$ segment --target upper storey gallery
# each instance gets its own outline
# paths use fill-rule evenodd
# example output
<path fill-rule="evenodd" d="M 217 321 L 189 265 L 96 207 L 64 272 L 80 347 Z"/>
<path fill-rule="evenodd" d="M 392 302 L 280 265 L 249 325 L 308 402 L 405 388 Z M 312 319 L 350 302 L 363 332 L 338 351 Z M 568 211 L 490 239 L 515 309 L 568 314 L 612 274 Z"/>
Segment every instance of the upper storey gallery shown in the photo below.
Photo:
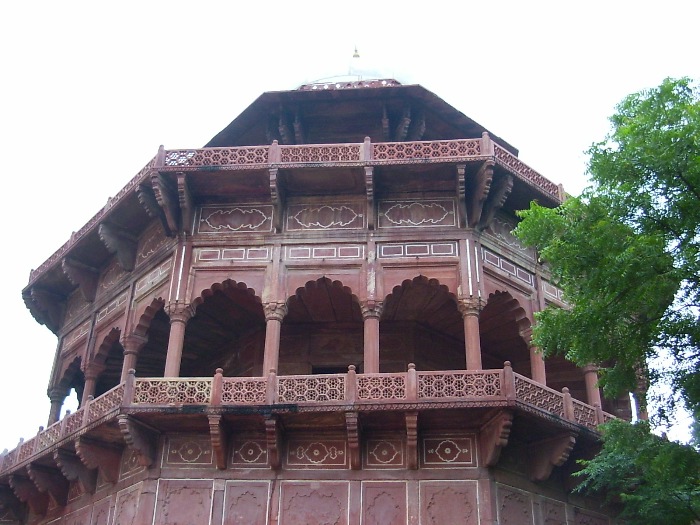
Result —
<path fill-rule="evenodd" d="M 422 87 L 401 85 L 392 79 L 347 83 L 307 85 L 293 91 L 264 93 L 202 149 L 161 150 L 98 214 L 31 275 L 23 296 L 34 317 L 58 335 L 59 343 L 50 388 L 53 420 L 66 391 L 74 387 L 84 399 L 101 394 L 123 381 L 132 367 L 138 377 L 210 376 L 220 367 L 227 376 L 264 376 L 274 369 L 279 374 L 337 373 L 352 365 L 361 373 L 406 371 L 410 362 L 419 370 L 499 369 L 507 359 L 517 373 L 555 388 L 569 387 L 573 396 L 593 404 L 601 403 L 594 381 L 585 381 L 585 373 L 559 358 L 545 362 L 529 343 L 534 314 L 550 303 L 562 305 L 560 291 L 547 282 L 533 251 L 521 247 L 509 232 L 516 223 L 515 210 L 526 208 L 532 200 L 555 207 L 561 200 L 561 189 L 518 160 L 516 149 Z"/>

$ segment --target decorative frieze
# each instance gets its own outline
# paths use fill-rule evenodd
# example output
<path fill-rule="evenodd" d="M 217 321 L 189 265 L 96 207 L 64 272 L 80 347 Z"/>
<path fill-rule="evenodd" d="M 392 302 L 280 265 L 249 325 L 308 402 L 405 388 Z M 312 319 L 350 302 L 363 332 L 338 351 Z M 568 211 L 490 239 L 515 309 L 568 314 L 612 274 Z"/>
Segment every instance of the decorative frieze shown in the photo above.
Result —
<path fill-rule="evenodd" d="M 136 261 L 136 266 L 137 266 L 146 261 L 166 243 L 167 238 L 163 233 L 161 227 L 155 222 L 141 237 L 138 242 Z"/>
<path fill-rule="evenodd" d="M 458 254 L 457 242 L 448 241 L 450 242 L 427 242 L 395 243 L 377 244 L 377 252 L 379 258 L 414 257 L 456 257 Z"/>
<path fill-rule="evenodd" d="M 529 259 L 534 261 L 534 250 L 523 246 L 517 238 L 511 233 L 516 226 L 517 225 L 511 223 L 502 216 L 496 216 L 489 224 L 486 230 L 486 232 L 494 237 L 507 246 L 515 250 L 520 254 Z"/>
<path fill-rule="evenodd" d="M 559 288 L 545 281 L 542 281 L 542 289 L 545 295 L 553 299 L 563 302 L 565 302 L 564 299 L 563 291 Z"/>
<path fill-rule="evenodd" d="M 312 245 L 290 246 L 285 246 L 285 260 L 329 260 L 338 259 L 342 260 L 355 259 L 364 259 L 365 249 L 365 245 Z"/>
<path fill-rule="evenodd" d="M 365 227 L 365 219 L 364 208 L 361 203 L 353 202 L 342 202 L 327 204 L 290 204 L 287 213 L 287 231 L 322 231 L 344 229 L 361 229 Z"/>
<path fill-rule="evenodd" d="M 406 468 L 406 461 L 404 447 L 404 442 L 401 440 L 388 438 L 386 439 L 377 439 L 369 438 L 365 444 L 365 468 L 372 469 L 401 469 Z"/>
<path fill-rule="evenodd" d="M 97 295 L 99 296 L 108 291 L 124 277 L 127 273 L 119 264 L 115 258 L 102 274 L 99 285 Z"/>
<path fill-rule="evenodd" d="M 135 293 L 137 297 L 148 291 L 167 278 L 170 272 L 172 265 L 172 259 L 168 259 L 162 263 L 146 275 L 137 281 L 135 287 Z"/>
<path fill-rule="evenodd" d="M 447 467 L 476 467 L 475 437 L 471 435 L 467 436 L 446 436 L 426 437 L 423 439 L 422 456 L 422 463 L 424 467 L 434 468 Z"/>
<path fill-rule="evenodd" d="M 273 216 L 273 206 L 262 205 L 248 205 L 205 207 L 201 208 L 197 225 L 197 233 L 204 234 L 220 234 L 246 232 L 272 232 Z"/>
<path fill-rule="evenodd" d="M 298 438 L 290 438 L 288 445 L 287 466 L 291 468 L 347 468 L 348 464 L 347 444 L 345 440 L 337 439 L 322 439 L 318 440 Z"/>
<path fill-rule="evenodd" d="M 90 331 L 91 321 L 88 319 L 70 332 L 66 336 L 64 339 L 62 350 L 64 352 L 72 347 L 76 343 L 87 335 Z"/>
<path fill-rule="evenodd" d="M 231 453 L 231 466 L 235 468 L 267 468 L 268 464 L 267 445 L 265 441 L 261 439 L 247 438 L 243 437 L 232 440 Z"/>
<path fill-rule="evenodd" d="M 108 304 L 98 312 L 97 317 L 97 324 L 116 313 L 122 310 L 126 307 L 128 296 L 128 292 L 124 292 L 115 299 Z"/>
<path fill-rule="evenodd" d="M 397 201 L 380 201 L 378 205 L 379 215 L 379 228 L 402 228 L 425 227 L 453 227 L 457 225 L 456 221 L 455 204 L 453 199 L 437 199 L 435 200 Z"/>
<path fill-rule="evenodd" d="M 534 284 L 534 275 L 493 252 L 484 248 L 482 251 L 482 255 L 484 262 L 505 272 L 518 280 L 526 283 L 531 286 Z"/>
<path fill-rule="evenodd" d="M 267 246 L 259 246 L 255 247 L 243 247 L 221 248 L 199 248 L 195 250 L 195 257 L 198 262 L 229 261 L 269 261 L 271 258 L 272 248 Z"/>
<path fill-rule="evenodd" d="M 195 435 L 196 436 L 172 436 L 167 439 L 166 451 L 163 458 L 163 466 L 182 467 L 203 467 L 213 466 L 214 463 L 211 444 L 211 440 L 207 437 Z"/>

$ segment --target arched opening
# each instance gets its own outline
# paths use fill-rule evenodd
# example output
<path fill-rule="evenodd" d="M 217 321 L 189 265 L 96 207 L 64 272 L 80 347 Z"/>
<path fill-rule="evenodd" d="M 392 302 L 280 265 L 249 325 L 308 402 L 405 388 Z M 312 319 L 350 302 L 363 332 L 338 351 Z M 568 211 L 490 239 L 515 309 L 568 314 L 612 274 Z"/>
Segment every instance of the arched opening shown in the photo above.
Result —
<path fill-rule="evenodd" d="M 67 393 L 63 403 L 60 417 L 64 416 L 67 410 L 75 410 L 80 406 L 80 402 L 82 398 L 85 384 L 85 378 L 81 368 L 81 357 L 75 357 L 65 369 L 58 384 L 58 389 Z"/>
<path fill-rule="evenodd" d="M 280 341 L 279 374 L 283 375 L 346 372 L 350 364 L 355 365 L 361 372 L 363 361 L 363 322 L 359 302 L 350 289 L 339 282 L 324 277 L 317 280 L 308 282 L 287 301 L 288 310 L 282 324 Z"/>
<path fill-rule="evenodd" d="M 227 280 L 206 290 L 192 303 L 197 312 L 189 321 L 186 328 L 180 372 L 181 377 L 212 376 L 217 368 L 222 368 L 226 376 L 261 376 L 265 334 L 265 318 L 260 298 L 245 283 Z"/>
<path fill-rule="evenodd" d="M 532 377 L 529 347 L 521 334 L 530 327 L 531 323 L 519 302 L 508 292 L 497 291 L 489 296 L 488 300 L 479 317 L 479 326 L 483 369 L 502 368 L 505 361 L 510 361 L 515 372 L 527 377 Z"/>
<path fill-rule="evenodd" d="M 556 390 L 561 391 L 563 387 L 568 387 L 571 395 L 576 399 L 584 402 L 588 402 L 584 374 L 583 370 L 564 357 L 559 355 L 547 357 L 546 362 L 547 386 Z"/>
<path fill-rule="evenodd" d="M 134 366 L 136 377 L 163 377 L 168 344 L 170 325 L 169 317 L 164 310 L 164 302 L 160 299 L 156 299 L 146 308 L 134 330 L 134 334 L 146 338 L 147 342 L 139 349 Z"/>
<path fill-rule="evenodd" d="M 464 324 L 455 299 L 446 286 L 440 284 L 437 280 L 421 276 L 410 280 L 406 280 L 399 286 L 394 287 L 391 294 L 386 297 L 380 322 L 380 372 L 405 372 L 409 363 L 413 362 L 418 370 L 458 370 L 466 368 L 466 358 L 464 336 Z"/>
<path fill-rule="evenodd" d="M 115 328 L 105 337 L 96 354 L 95 358 L 95 362 L 101 371 L 96 381 L 95 386 L 94 397 L 98 397 L 119 384 L 121 378 L 121 374 L 124 356 L 123 348 L 119 341 L 120 330 Z"/>

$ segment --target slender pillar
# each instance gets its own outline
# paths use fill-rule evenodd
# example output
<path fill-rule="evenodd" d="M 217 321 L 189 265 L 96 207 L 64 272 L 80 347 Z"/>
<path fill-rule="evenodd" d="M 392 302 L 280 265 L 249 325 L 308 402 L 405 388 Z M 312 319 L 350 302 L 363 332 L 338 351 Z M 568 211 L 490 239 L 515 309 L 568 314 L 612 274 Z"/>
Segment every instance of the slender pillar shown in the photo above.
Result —
<path fill-rule="evenodd" d="M 598 385 L 598 367 L 591 365 L 586 365 L 583 369 L 588 404 L 595 406 L 601 407 L 602 405 L 600 391 Z"/>
<path fill-rule="evenodd" d="M 383 305 L 380 301 L 368 300 L 361 305 L 361 310 L 363 318 L 364 334 L 364 373 L 379 373 L 380 357 L 379 339 L 380 333 L 380 321 Z"/>
<path fill-rule="evenodd" d="M 167 305 L 165 309 L 169 316 L 171 325 L 165 366 L 164 377 L 179 377 L 186 325 L 189 319 L 194 315 L 194 311 L 190 305 L 182 303 L 176 302 Z"/>
<path fill-rule="evenodd" d="M 532 327 L 527 328 L 519 333 L 528 346 L 530 358 L 531 376 L 533 380 L 541 384 L 546 385 L 546 375 L 545 362 L 543 356 L 536 346 L 532 343 Z"/>
<path fill-rule="evenodd" d="M 125 336 L 122 340 L 123 353 L 124 355 L 120 382 L 124 382 L 128 376 L 128 370 L 136 368 L 136 364 L 139 352 L 148 341 L 147 336 L 133 333 Z"/>
<path fill-rule="evenodd" d="M 61 409 L 66 396 L 67 396 L 67 391 L 62 388 L 54 388 L 48 391 L 48 395 L 51 402 L 50 414 L 48 419 L 47 426 L 51 425 L 59 420 L 60 416 Z"/>
<path fill-rule="evenodd" d="M 81 399 L 80 404 L 81 407 L 84 406 L 87 401 L 90 397 L 94 397 L 97 377 L 98 377 L 99 373 L 98 369 L 94 366 L 88 366 L 85 371 L 85 381 Z"/>
<path fill-rule="evenodd" d="M 266 321 L 266 330 L 263 365 L 263 373 L 266 377 L 273 370 L 276 372 L 278 368 L 280 339 L 282 322 L 288 311 L 285 303 L 270 302 L 264 304 L 264 310 Z"/>
<path fill-rule="evenodd" d="M 464 321 L 465 344 L 466 358 L 466 368 L 470 370 L 478 370 L 482 369 L 482 365 L 479 326 L 479 316 L 480 312 L 483 307 L 483 302 L 478 296 L 460 299 L 458 305 Z"/>

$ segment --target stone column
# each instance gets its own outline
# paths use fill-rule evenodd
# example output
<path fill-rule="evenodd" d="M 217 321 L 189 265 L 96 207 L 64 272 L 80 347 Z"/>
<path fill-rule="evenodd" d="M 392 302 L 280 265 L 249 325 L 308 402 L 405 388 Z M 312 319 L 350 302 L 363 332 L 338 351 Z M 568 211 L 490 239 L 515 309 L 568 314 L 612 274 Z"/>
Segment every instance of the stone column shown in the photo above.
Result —
<path fill-rule="evenodd" d="M 103 371 L 104 367 L 98 367 L 95 363 L 91 363 L 86 368 L 84 372 L 85 380 L 80 406 L 83 407 L 90 397 L 94 397 L 96 384 L 96 381 L 100 373 Z"/>
<path fill-rule="evenodd" d="M 135 369 L 138 356 L 139 353 L 148 341 L 147 336 L 133 333 L 127 335 L 122 339 L 123 355 L 124 355 L 120 382 L 126 381 L 129 369 Z"/>
<path fill-rule="evenodd" d="M 601 407 L 602 405 L 600 391 L 597 384 L 598 382 L 598 367 L 592 365 L 588 365 L 583 368 L 587 399 L 589 405 Z"/>
<path fill-rule="evenodd" d="M 60 416 L 61 409 L 66 396 L 67 396 L 67 391 L 62 388 L 54 388 L 48 391 L 48 396 L 51 402 L 50 414 L 48 419 L 47 426 L 51 425 L 59 420 Z"/>
<path fill-rule="evenodd" d="M 528 346 L 530 358 L 531 376 L 533 380 L 541 384 L 546 385 L 546 375 L 545 362 L 542 354 L 539 352 L 537 347 L 532 343 L 532 326 L 520 332 L 520 334 Z"/>
<path fill-rule="evenodd" d="M 285 303 L 270 302 L 264 304 L 264 310 L 266 321 L 266 329 L 264 353 L 263 368 L 263 375 L 267 376 L 271 370 L 277 371 L 279 359 L 279 352 L 281 329 L 282 322 L 288 311 L 287 307 Z"/>
<path fill-rule="evenodd" d="M 179 377 L 184 341 L 186 325 L 189 320 L 194 314 L 193 308 L 187 304 L 177 302 L 168 304 L 164 309 L 169 316 L 171 325 L 165 366 L 164 377 Z"/>
<path fill-rule="evenodd" d="M 478 370 L 482 369 L 482 365 L 479 326 L 479 314 L 483 307 L 483 301 L 477 297 L 461 298 L 457 304 L 464 320 L 465 343 L 466 357 L 466 368 L 470 370 Z"/>
<path fill-rule="evenodd" d="M 361 308 L 364 330 L 364 373 L 379 373 L 380 357 L 379 339 L 380 335 L 380 321 L 383 305 L 380 301 L 369 300 L 362 303 Z"/>

